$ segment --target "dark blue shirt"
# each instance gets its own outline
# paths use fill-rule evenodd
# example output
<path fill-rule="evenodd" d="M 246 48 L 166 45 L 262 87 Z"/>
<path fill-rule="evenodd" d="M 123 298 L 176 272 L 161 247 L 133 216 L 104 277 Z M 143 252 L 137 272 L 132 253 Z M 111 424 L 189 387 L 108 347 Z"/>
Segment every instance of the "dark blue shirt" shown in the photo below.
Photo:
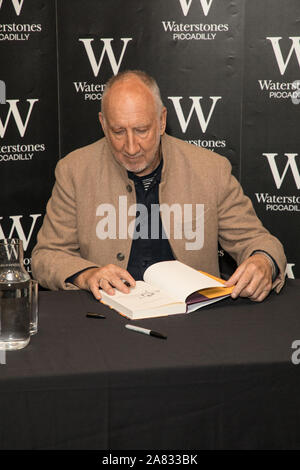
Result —
<path fill-rule="evenodd" d="M 168 240 L 163 229 L 159 209 L 159 186 L 161 179 L 161 174 L 163 163 L 162 159 L 159 165 L 151 174 L 145 176 L 139 177 L 133 173 L 128 171 L 128 177 L 134 182 L 136 193 L 136 203 L 144 205 L 141 210 L 137 207 L 135 230 L 129 259 L 127 269 L 135 280 L 142 280 L 144 272 L 150 265 L 160 261 L 175 260 Z"/>

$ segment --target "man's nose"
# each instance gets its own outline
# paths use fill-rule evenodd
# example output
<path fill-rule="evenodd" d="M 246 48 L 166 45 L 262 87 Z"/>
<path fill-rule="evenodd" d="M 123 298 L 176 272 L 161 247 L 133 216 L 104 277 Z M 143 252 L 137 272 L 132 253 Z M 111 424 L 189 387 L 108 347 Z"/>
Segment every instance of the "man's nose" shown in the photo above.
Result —
<path fill-rule="evenodd" d="M 134 155 L 140 152 L 140 146 L 137 138 L 134 134 L 133 132 L 128 132 L 127 135 L 125 146 L 125 152 L 129 155 Z"/>

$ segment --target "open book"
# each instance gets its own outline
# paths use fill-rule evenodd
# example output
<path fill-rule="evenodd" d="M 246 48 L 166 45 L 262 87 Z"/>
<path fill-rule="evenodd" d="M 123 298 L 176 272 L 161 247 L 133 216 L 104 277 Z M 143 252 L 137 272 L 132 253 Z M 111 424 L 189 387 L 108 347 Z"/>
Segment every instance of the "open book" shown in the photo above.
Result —
<path fill-rule="evenodd" d="M 157 317 L 191 312 L 199 308 L 220 300 L 230 295 L 234 287 L 227 288 L 223 286 L 225 281 L 218 278 L 192 268 L 178 261 L 163 261 L 152 265 L 146 270 L 143 277 L 145 282 L 141 281 L 136 281 L 136 286 L 130 288 L 130 293 L 126 294 L 122 293 L 115 288 L 115 295 L 108 295 L 101 289 L 102 302 L 113 308 L 123 315 L 133 320 L 137 319 Z"/>

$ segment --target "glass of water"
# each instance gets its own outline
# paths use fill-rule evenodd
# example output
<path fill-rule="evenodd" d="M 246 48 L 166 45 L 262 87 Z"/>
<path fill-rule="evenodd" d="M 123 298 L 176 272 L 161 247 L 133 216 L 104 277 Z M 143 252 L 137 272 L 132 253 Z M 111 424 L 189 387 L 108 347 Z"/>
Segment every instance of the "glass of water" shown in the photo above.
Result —
<path fill-rule="evenodd" d="M 31 306 L 30 313 L 30 335 L 35 335 L 38 331 L 38 282 L 35 280 L 31 279 L 30 284 L 31 284 L 30 295 L 30 308 Z"/>
<path fill-rule="evenodd" d="M 30 277 L 24 268 L 23 261 L 23 250 L 22 241 L 18 239 L 4 239 L 0 241 L 0 349 L 5 350 L 12 350 L 24 348 L 30 342 L 31 299 L 31 290 Z"/>

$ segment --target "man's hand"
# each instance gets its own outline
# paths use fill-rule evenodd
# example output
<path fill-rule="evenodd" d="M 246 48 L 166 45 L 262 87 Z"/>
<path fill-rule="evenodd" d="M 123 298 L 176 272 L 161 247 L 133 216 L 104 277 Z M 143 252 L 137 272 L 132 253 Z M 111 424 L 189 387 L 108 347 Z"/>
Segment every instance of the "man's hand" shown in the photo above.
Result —
<path fill-rule="evenodd" d="M 232 299 L 239 296 L 244 297 L 249 297 L 251 300 L 259 302 L 263 301 L 269 293 L 272 287 L 272 267 L 270 262 L 266 256 L 258 253 L 250 257 L 241 264 L 225 284 L 226 287 L 230 287 L 235 285 L 234 289 L 231 295 Z"/>
<path fill-rule="evenodd" d="M 108 295 L 114 295 L 114 287 L 124 293 L 130 293 L 129 289 L 123 281 L 127 281 L 133 288 L 135 285 L 135 281 L 131 275 L 124 269 L 112 264 L 110 264 L 100 268 L 91 268 L 84 271 L 75 278 L 74 283 L 79 288 L 91 291 L 97 300 L 101 300 L 101 295 L 99 287 L 105 291 Z"/>

